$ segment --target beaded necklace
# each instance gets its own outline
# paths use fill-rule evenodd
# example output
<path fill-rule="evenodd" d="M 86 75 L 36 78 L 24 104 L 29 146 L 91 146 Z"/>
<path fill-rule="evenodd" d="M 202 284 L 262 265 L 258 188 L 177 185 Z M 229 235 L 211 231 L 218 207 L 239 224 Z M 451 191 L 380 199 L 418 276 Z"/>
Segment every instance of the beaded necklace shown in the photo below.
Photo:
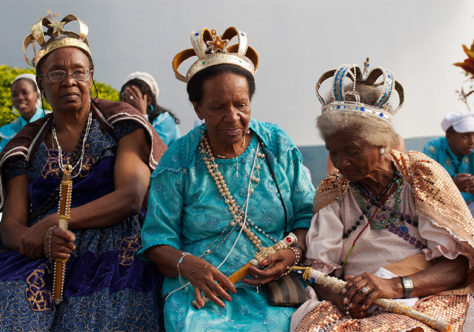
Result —
<path fill-rule="evenodd" d="M 402 223 L 413 224 L 417 228 L 418 222 L 412 220 L 410 215 L 402 213 L 400 209 L 401 200 L 400 197 L 402 189 L 403 179 L 400 173 L 396 170 L 391 182 L 376 198 L 363 183 L 354 183 L 351 187 L 360 206 L 362 214 L 356 221 L 354 225 L 343 234 L 343 238 L 348 238 L 352 232 L 356 230 L 366 215 L 368 222 L 359 233 L 353 242 L 342 264 L 342 276 L 343 276 L 348 259 L 356 243 L 366 228 L 370 225 L 371 229 L 378 230 L 382 230 L 386 229 L 391 232 L 397 235 L 411 244 L 420 249 L 426 247 L 423 243 L 414 236 L 410 236 L 408 232 L 408 228 L 402 224 L 400 227 L 395 225 L 398 218 Z M 396 184 L 396 188 L 393 194 L 395 203 L 392 207 L 384 205 L 389 196 L 391 189 Z M 389 215 L 386 211 L 390 211 Z"/>
<path fill-rule="evenodd" d="M 72 165 L 71 177 L 74 178 L 78 176 L 81 172 L 83 166 L 83 162 L 85 151 L 85 144 L 87 140 L 88 135 L 90 131 L 92 120 L 92 112 L 89 112 L 87 123 L 85 129 L 85 133 L 82 140 L 82 144 L 81 153 L 79 159 L 73 167 Z M 51 131 L 52 133 L 52 138 L 56 144 L 58 149 L 58 165 L 61 170 L 64 174 L 64 169 L 63 152 L 56 133 L 55 124 L 53 118 L 53 123 Z M 52 143 L 54 149 L 54 142 L 53 144 Z M 76 167 L 79 166 L 79 168 Z"/>
<path fill-rule="evenodd" d="M 203 133 L 200 144 L 203 160 L 221 195 L 224 199 L 233 218 L 229 225 L 234 226 L 239 225 L 252 244 L 254 245 L 257 250 L 263 249 L 261 241 L 255 233 L 249 228 L 252 228 L 266 237 L 276 244 L 277 240 L 256 225 L 247 217 L 245 212 L 248 201 L 240 208 L 231 194 L 223 177 L 219 170 L 210 145 L 207 138 L 206 133 Z M 248 193 L 252 194 L 260 182 L 259 171 L 261 167 L 259 162 L 255 165 L 255 174 L 253 168 L 251 172 Z M 255 156 L 261 159 L 265 158 L 265 154 L 260 152 L 260 143 L 258 143 Z"/>
<path fill-rule="evenodd" d="M 456 177 L 457 174 L 459 174 L 459 169 L 461 166 L 463 162 L 464 156 L 462 155 L 459 156 L 455 155 L 450 151 L 449 152 L 449 148 L 447 148 L 446 151 L 447 155 L 450 157 L 454 172 L 454 174 L 453 178 Z M 455 157 L 452 156 L 454 155 Z"/>

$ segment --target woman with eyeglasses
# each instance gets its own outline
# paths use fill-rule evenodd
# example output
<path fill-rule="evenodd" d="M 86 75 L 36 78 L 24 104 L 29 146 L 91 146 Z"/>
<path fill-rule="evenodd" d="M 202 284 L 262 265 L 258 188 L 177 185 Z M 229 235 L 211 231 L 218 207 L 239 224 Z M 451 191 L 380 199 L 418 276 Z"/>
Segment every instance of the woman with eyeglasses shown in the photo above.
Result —
<path fill-rule="evenodd" d="M 61 23 L 77 20 L 70 14 L 60 22 L 51 14 L 40 21 L 37 31 L 43 31 L 41 24 L 62 28 L 45 30 L 48 41 L 38 40 L 41 48 L 33 58 L 39 88 L 52 107 L 52 113 L 40 120 L 28 125 L 7 145 L 0 158 L 3 217 L 0 227 L 1 239 L 6 250 L 0 252 L 0 330 L 65 331 L 160 330 L 160 290 L 161 276 L 151 264 L 137 259 L 135 254 L 140 247 L 140 232 L 144 217 L 142 206 L 148 187 L 150 174 L 158 162 L 166 147 L 149 123 L 136 109 L 125 103 L 115 103 L 90 97 L 94 70 L 91 54 L 84 34 L 74 34 L 65 30 Z M 63 175 L 68 169 L 72 171 L 72 189 L 70 217 L 67 231 L 58 227 L 58 200 L 65 195 L 58 189 Z M 58 259 L 67 260 L 62 299 L 53 302 L 53 262 Z M 39 36 L 35 34 L 27 37 L 26 43 Z M 81 31 L 85 25 L 79 20 Z"/>

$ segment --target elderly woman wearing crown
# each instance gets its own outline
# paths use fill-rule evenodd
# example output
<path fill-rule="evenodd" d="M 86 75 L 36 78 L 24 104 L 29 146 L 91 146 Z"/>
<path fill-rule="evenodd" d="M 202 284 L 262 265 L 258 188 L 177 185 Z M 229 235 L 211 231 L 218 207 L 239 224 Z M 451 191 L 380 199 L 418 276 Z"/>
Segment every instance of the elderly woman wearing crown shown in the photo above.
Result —
<path fill-rule="evenodd" d="M 160 307 L 159 290 L 161 278 L 152 264 L 136 259 L 136 253 L 140 246 L 140 230 L 144 217 L 141 212 L 141 206 L 147 190 L 150 174 L 166 148 L 151 126 L 137 110 L 125 103 L 115 103 L 90 97 L 94 67 L 86 37 L 87 26 L 73 15 L 66 16 L 61 22 L 50 14 L 32 26 L 32 34 L 25 39 L 24 48 L 36 41 L 40 47 L 33 60 L 37 73 L 36 78 L 42 93 L 52 106 L 52 114 L 26 126 L 4 149 L 0 158 L 3 217 L 1 225 L 1 239 L 6 250 L 0 252 L 0 330 L 57 331 L 160 330 Z M 64 24 L 78 20 L 80 34 L 64 30 Z"/>
<path fill-rule="evenodd" d="M 219 36 L 206 28 L 190 35 L 194 49 L 187 49 L 176 55 L 173 64 L 177 77 L 187 83 L 187 90 L 197 116 L 206 122 L 170 146 L 152 175 L 147 218 L 142 231 L 143 247 L 140 252 L 154 263 L 166 277 L 163 285 L 165 329 L 171 331 L 225 331 L 229 329 L 253 331 L 288 331 L 293 308 L 270 306 L 264 291 L 260 286 L 286 273 L 289 266 L 299 262 L 305 249 L 304 238 L 311 218 L 314 189 L 303 168 L 299 151 L 286 134 L 276 125 L 257 121 L 251 118 L 251 100 L 255 90 L 254 74 L 257 64 L 257 54 L 247 43 L 247 34 L 232 27 Z M 177 70 L 182 62 L 196 54 L 198 59 L 183 77 Z M 255 258 L 261 264 L 248 265 Z M 289 231 L 288 242 L 281 241 Z"/>
<path fill-rule="evenodd" d="M 464 323 L 472 322 L 474 305 L 468 295 L 472 290 L 472 285 L 465 288 L 474 255 L 474 223 L 468 208 L 450 177 L 441 166 L 422 153 L 411 151 L 406 153 L 395 150 L 397 139 L 389 120 L 403 102 L 403 89 L 389 71 L 379 68 L 363 74 L 357 65 L 344 65 L 323 75 L 317 85 L 318 96 L 323 105 L 317 124 L 336 170 L 321 182 L 315 198 L 314 215 L 307 237 L 307 258 L 312 265 L 309 275 L 332 274 L 347 281 L 339 292 L 326 286 L 316 285 L 316 293 L 308 288 L 311 297 L 293 316 L 292 327 L 299 331 L 364 331 L 433 330 L 417 318 L 438 328 L 460 331 Z M 412 318 L 376 309 L 370 305 L 379 298 L 404 299 L 404 306 L 395 306 L 393 301 L 387 301 L 400 312 L 411 313 Z M 332 100 L 326 102 L 318 95 L 321 82 L 332 77 Z M 399 94 L 399 107 L 393 109 L 388 103 L 390 94 Z M 322 276 L 318 283 L 324 283 L 331 278 Z M 352 79 L 352 84 L 345 88 L 344 80 Z M 470 317 L 465 316 L 470 305 Z M 377 303 L 386 303 L 380 299 Z"/>

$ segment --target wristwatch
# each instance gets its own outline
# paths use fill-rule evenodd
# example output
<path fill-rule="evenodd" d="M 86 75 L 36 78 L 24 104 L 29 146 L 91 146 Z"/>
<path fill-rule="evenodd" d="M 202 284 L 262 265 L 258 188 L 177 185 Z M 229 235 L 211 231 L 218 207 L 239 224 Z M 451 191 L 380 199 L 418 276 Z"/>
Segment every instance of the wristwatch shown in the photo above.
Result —
<path fill-rule="evenodd" d="M 414 285 L 412 279 L 411 279 L 407 277 L 400 277 L 402 286 L 403 288 L 403 297 L 401 298 L 408 298 L 413 290 L 414 290 Z"/>

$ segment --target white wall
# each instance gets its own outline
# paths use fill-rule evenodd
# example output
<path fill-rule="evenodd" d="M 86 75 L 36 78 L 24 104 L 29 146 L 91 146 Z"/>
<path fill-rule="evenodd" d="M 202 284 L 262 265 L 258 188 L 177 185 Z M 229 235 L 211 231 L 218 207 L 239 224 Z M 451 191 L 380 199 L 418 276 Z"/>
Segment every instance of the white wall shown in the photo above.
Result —
<path fill-rule="evenodd" d="M 25 67 L 21 46 L 23 39 L 29 32 L 29 27 L 50 9 L 63 15 L 73 13 L 87 23 L 90 29 L 89 38 L 96 67 L 95 78 L 119 89 L 129 72 L 140 70 L 149 72 L 157 78 L 160 88 L 160 103 L 176 112 L 182 121 L 181 130 L 186 133 L 192 126 L 194 113 L 187 99 L 184 83 L 177 81 L 171 68 L 171 60 L 178 51 L 190 47 L 189 33 L 206 26 L 222 32 L 227 26 L 234 25 L 249 34 L 250 43 L 259 53 L 261 62 L 257 75 L 257 92 L 253 102 L 253 117 L 262 120 L 276 122 L 284 128 L 298 145 L 321 144 L 314 125 L 320 106 L 314 94 L 314 84 L 323 72 L 344 63 L 361 63 L 369 55 L 372 64 L 391 69 L 406 90 L 406 104 L 394 121 L 395 128 L 405 137 L 411 137 L 443 134 L 439 125 L 444 113 L 464 107 L 455 94 L 463 79 L 462 71 L 451 63 L 465 59 L 461 44 L 470 44 L 474 36 L 474 1 L 470 0 L 261 0 L 200 0 L 129 0 L 1 0 L 0 5 L 0 63 Z"/>

